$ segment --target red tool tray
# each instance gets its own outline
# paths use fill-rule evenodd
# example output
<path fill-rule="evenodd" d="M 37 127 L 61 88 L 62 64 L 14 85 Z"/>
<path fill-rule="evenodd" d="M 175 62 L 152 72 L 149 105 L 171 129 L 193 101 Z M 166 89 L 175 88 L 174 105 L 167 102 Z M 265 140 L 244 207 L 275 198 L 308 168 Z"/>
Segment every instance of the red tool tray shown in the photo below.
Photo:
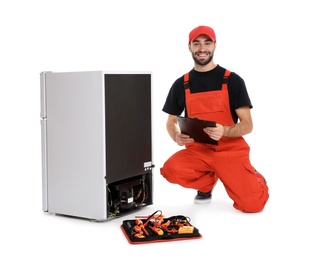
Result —
<path fill-rule="evenodd" d="M 190 219 L 188 217 L 181 215 L 172 216 L 167 218 L 163 216 L 160 209 L 149 216 L 139 216 L 135 219 L 129 220 L 124 220 L 122 223 L 121 228 L 123 232 L 129 243 L 134 244 L 140 244 L 156 242 L 166 242 L 182 240 L 194 239 L 201 238 L 202 236 L 197 228 L 190 223 Z"/>

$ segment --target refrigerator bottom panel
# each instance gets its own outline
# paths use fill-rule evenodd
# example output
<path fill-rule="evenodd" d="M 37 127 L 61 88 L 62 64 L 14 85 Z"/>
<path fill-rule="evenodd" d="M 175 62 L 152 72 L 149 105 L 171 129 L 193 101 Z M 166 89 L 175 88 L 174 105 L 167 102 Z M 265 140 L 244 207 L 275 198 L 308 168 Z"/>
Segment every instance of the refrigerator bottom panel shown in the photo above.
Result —
<path fill-rule="evenodd" d="M 44 211 L 50 214 L 68 217 L 72 217 L 91 220 L 92 221 L 101 222 L 127 215 L 139 210 L 146 206 L 153 204 L 153 183 L 152 179 L 153 177 L 152 172 L 147 172 L 140 175 L 112 183 L 106 185 L 107 189 L 106 200 L 107 205 L 99 204 L 100 200 L 95 201 L 86 199 L 85 201 L 77 200 L 73 200 L 68 204 L 66 196 L 63 196 L 63 201 L 57 200 L 55 199 L 56 195 L 55 192 L 50 192 L 50 207 Z M 95 205 L 91 208 L 89 208 L 85 205 Z M 60 192 L 66 194 L 58 189 L 58 193 Z"/>

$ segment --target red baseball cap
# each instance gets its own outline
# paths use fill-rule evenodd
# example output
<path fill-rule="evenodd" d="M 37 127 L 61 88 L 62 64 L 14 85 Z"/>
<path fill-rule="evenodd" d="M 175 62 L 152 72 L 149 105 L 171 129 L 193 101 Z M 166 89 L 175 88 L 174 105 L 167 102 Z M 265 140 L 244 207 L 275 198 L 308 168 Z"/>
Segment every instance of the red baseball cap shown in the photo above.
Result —
<path fill-rule="evenodd" d="M 200 26 L 195 28 L 190 32 L 189 37 L 189 42 L 195 41 L 193 40 L 200 35 L 204 34 L 211 38 L 215 43 L 216 39 L 216 36 L 214 31 L 211 27 L 205 26 Z"/>

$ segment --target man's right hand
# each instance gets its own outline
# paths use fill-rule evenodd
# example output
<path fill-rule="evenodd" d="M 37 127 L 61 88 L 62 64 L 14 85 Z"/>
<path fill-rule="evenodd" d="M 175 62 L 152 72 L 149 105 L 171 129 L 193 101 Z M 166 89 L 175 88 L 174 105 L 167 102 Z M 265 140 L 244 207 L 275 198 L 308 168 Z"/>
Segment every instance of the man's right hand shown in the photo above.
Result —
<path fill-rule="evenodd" d="M 194 139 L 192 138 L 190 138 L 190 136 L 185 134 L 179 133 L 177 133 L 175 139 L 176 143 L 180 146 L 183 146 L 190 143 L 194 142 Z"/>

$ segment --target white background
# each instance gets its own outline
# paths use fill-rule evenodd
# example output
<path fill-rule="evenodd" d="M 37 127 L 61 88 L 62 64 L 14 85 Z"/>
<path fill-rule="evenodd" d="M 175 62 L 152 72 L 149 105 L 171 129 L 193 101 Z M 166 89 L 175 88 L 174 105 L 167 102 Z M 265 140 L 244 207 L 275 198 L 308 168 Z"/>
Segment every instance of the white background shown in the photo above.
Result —
<path fill-rule="evenodd" d="M 306 0 L 292 1 L 231 1 L 164 1 L 118 0 L 60 1 L 13 0 L 1 2 L 0 7 L 0 174 L 0 209 L 1 259 L 144 259 L 189 259 L 198 257 L 212 259 L 313 259 L 313 196 L 312 183 L 314 171 L 312 165 L 313 130 L 312 99 L 313 25 L 312 3 Z M 82 71 L 87 70 L 153 71 L 154 165 L 154 204 L 144 209 L 142 213 L 147 215 L 159 209 L 167 216 L 179 214 L 189 216 L 192 222 L 200 231 L 203 237 L 197 240 L 141 245 L 130 245 L 119 229 L 123 219 L 133 218 L 135 214 L 103 223 L 95 223 L 79 219 L 49 215 L 42 212 L 39 76 L 41 71 Z M 246 138 L 251 148 L 251 163 L 267 178 L 270 191 L 270 199 L 263 212 L 254 214 L 246 214 L 235 210 L 221 183 L 217 184 L 211 205 L 200 206 L 192 204 L 195 192 L 166 182 L 159 174 L 159 169 L 167 158 L 179 149 L 167 135 L 165 127 L 166 115 L 161 110 L 170 87 L 174 80 L 192 68 L 193 62 L 187 47 L 189 31 L 199 25 L 209 25 L 215 29 L 217 36 L 217 48 L 214 59 L 216 63 L 237 73 L 244 78 L 254 107 L 252 112 L 255 129 Z"/>

